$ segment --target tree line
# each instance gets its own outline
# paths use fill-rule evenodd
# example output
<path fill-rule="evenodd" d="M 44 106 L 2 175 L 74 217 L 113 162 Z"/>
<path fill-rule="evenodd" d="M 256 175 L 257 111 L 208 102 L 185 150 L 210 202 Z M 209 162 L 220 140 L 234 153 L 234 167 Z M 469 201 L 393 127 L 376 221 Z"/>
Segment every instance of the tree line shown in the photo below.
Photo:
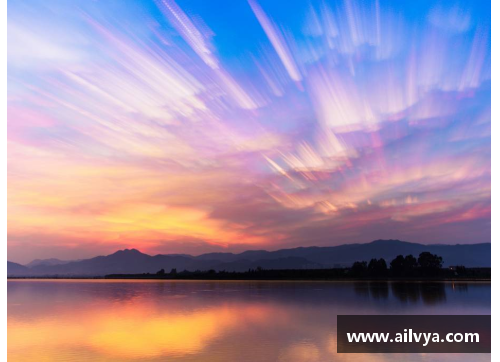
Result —
<path fill-rule="evenodd" d="M 371 259 L 368 263 L 365 261 L 360 261 L 354 262 L 350 270 L 349 274 L 354 277 L 416 277 L 420 276 L 431 277 L 436 277 L 441 275 L 443 261 L 442 257 L 428 252 L 422 252 L 416 259 L 412 254 L 404 256 L 400 254 L 390 262 L 389 268 L 384 258 L 376 259 Z"/>
<path fill-rule="evenodd" d="M 192 271 L 172 269 L 168 273 L 164 268 L 155 273 L 129 274 L 114 274 L 105 276 L 105 278 L 118 279 L 155 279 L 234 280 L 327 280 L 350 279 L 458 279 L 490 280 L 491 275 L 491 268 L 466 268 L 462 266 L 442 268 L 443 262 L 442 257 L 424 251 L 416 258 L 412 255 L 399 255 L 391 261 L 388 266 L 384 259 L 372 259 L 368 262 L 364 261 L 355 262 L 351 267 L 341 267 L 326 269 L 266 269 L 259 267 L 245 271 L 227 271 L 223 270 L 217 271 L 213 269 L 203 271 L 199 270 Z"/>

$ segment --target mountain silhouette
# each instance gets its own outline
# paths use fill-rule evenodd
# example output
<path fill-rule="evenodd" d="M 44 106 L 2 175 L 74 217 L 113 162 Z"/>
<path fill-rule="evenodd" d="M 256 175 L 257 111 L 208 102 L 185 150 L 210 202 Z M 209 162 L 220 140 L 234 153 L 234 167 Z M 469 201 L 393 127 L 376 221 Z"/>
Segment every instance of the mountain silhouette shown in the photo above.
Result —
<path fill-rule="evenodd" d="M 54 258 L 49 258 L 51 259 L 35 259 L 29 263 L 25 265 L 26 267 L 30 268 L 41 265 L 55 265 L 66 264 L 70 262 L 75 261 L 73 260 L 67 261 Z"/>
<path fill-rule="evenodd" d="M 257 250 L 246 251 L 238 254 L 228 253 L 209 253 L 198 256 L 193 256 L 180 254 L 158 255 L 152 256 L 133 249 L 120 250 L 110 255 L 75 261 L 64 262 L 60 260 L 56 263 L 39 260 L 33 265 L 33 261 L 25 266 L 16 263 L 8 262 L 8 276 L 102 276 L 108 274 L 128 274 L 155 273 L 162 268 L 168 272 L 172 269 L 193 271 L 198 270 L 208 270 L 243 271 L 260 267 L 267 269 L 314 269 L 351 266 L 354 261 L 368 261 L 374 258 L 384 258 L 388 263 L 398 255 L 406 255 L 411 254 L 417 257 L 421 252 L 428 251 L 443 257 L 444 266 L 461 265 L 468 267 L 491 267 L 491 244 L 487 243 L 477 244 L 435 245 L 426 245 L 395 240 L 377 240 L 370 243 L 360 244 L 351 244 L 329 247 L 303 247 L 273 251 Z"/>
<path fill-rule="evenodd" d="M 20 264 L 8 261 L 7 260 L 7 264 L 8 276 L 13 275 L 24 275 L 27 273 L 29 273 L 30 269 Z"/>

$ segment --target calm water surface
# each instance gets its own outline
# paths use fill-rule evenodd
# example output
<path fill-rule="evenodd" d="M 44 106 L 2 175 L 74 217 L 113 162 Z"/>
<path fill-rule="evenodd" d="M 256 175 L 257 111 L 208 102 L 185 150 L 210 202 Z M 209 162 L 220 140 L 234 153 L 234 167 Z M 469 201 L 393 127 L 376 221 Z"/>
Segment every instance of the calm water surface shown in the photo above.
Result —
<path fill-rule="evenodd" d="M 490 354 L 463 355 L 409 354 L 336 354 L 336 314 L 490 314 L 490 283 L 437 283 L 431 284 L 405 283 L 331 282 L 254 282 L 168 281 L 8 280 L 8 361 L 249 361 L 404 361 L 490 361 Z"/>

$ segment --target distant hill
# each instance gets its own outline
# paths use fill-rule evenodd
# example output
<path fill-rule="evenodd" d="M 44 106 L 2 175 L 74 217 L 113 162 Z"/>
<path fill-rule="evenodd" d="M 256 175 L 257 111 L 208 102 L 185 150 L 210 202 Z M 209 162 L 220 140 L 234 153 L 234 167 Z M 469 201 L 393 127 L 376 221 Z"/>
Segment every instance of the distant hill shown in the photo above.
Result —
<path fill-rule="evenodd" d="M 150 256 L 135 249 L 127 249 L 118 251 L 110 255 L 69 262 L 58 261 L 54 262 L 32 262 L 26 266 L 15 263 L 8 262 L 8 276 L 102 276 L 108 274 L 129 274 L 154 273 L 161 269 L 168 272 L 173 268 L 182 271 L 208 270 L 245 271 L 259 266 L 265 269 L 302 269 L 329 268 L 343 266 L 351 266 L 354 261 L 368 261 L 372 258 L 384 258 L 388 263 L 398 255 L 406 255 L 411 254 L 417 257 L 421 252 L 426 251 L 442 256 L 445 266 L 454 265 L 463 265 L 467 267 L 491 267 L 491 243 L 459 245 L 426 245 L 395 240 L 377 240 L 370 243 L 362 244 L 351 244 L 329 247 L 303 247 L 273 251 L 256 250 L 246 251 L 238 254 L 228 253 L 211 253 L 195 256 L 175 254 Z"/>
<path fill-rule="evenodd" d="M 30 272 L 30 269 L 20 264 L 8 261 L 7 262 L 7 275 L 9 276 L 20 275 L 24 275 Z"/>
<path fill-rule="evenodd" d="M 49 258 L 51 259 L 36 259 L 25 265 L 26 267 L 30 268 L 41 265 L 50 265 L 48 266 L 55 265 L 66 264 L 73 261 L 66 261 L 54 258 Z"/>

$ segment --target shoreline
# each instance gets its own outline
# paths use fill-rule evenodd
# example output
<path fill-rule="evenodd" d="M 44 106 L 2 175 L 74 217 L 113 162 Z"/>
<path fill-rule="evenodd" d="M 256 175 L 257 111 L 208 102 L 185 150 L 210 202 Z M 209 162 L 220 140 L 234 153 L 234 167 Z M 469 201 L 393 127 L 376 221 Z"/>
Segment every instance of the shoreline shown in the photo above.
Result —
<path fill-rule="evenodd" d="M 222 281 L 242 281 L 255 282 L 266 281 L 289 282 L 383 282 L 394 282 L 409 283 L 434 282 L 438 283 L 443 282 L 478 282 L 491 283 L 491 278 L 350 278 L 324 279 L 302 278 L 243 278 L 162 278 L 132 276 L 114 277 L 104 277 L 100 276 L 92 277 L 72 277 L 68 276 L 54 277 L 30 277 L 7 277 L 7 280 L 91 280 L 114 281 L 134 280 L 155 281 L 211 281 L 215 282 Z"/>

